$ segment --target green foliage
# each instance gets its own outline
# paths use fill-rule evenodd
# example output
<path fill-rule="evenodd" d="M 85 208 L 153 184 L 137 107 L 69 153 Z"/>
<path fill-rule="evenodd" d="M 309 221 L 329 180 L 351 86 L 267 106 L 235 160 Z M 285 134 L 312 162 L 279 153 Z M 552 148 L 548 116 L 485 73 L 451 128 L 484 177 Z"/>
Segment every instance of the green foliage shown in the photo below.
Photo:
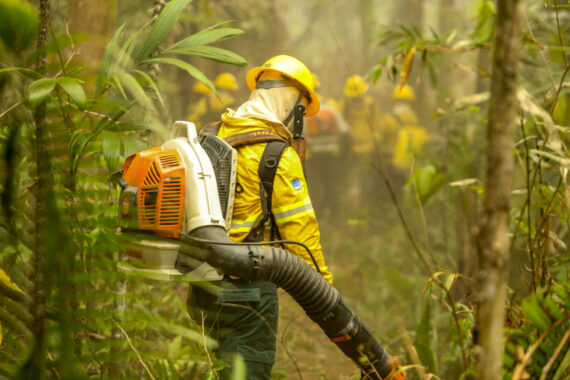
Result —
<path fill-rule="evenodd" d="M 416 169 L 405 186 L 411 186 L 416 188 L 419 197 L 422 204 L 424 204 L 439 190 L 444 187 L 446 178 L 445 174 L 438 172 L 434 165 L 430 165 Z"/>
<path fill-rule="evenodd" d="M 510 379 L 522 373 L 526 373 L 531 378 L 547 378 L 556 380 L 566 378 L 570 370 L 570 348 L 567 343 L 570 326 L 570 283 L 566 282 L 541 291 L 523 300 L 520 309 L 514 310 L 510 326 L 506 329 L 507 339 L 503 360 L 504 364 L 504 379 Z"/>
<path fill-rule="evenodd" d="M 198 36 L 190 52 L 182 45 L 167 56 L 156 51 L 176 24 L 179 16 L 189 2 L 174 0 L 165 7 L 148 33 L 143 30 L 127 35 L 124 25 L 118 29 L 107 46 L 100 62 L 89 62 L 99 69 L 93 89 L 89 72 L 96 67 L 73 67 L 62 58 L 75 48 L 69 35 L 57 36 L 58 25 L 51 25 L 53 32 L 45 49 L 35 53 L 34 59 L 45 55 L 47 65 L 39 71 L 27 62 L 39 22 L 36 10 L 21 1 L 7 1 L 0 4 L 0 39 L 11 38 L 7 60 L 14 66 L 0 68 L 0 94 L 8 106 L 0 109 L 0 144 L 2 156 L 0 163 L 0 243 L 0 378 L 70 378 L 111 377 L 136 378 L 150 374 L 156 378 L 201 379 L 213 373 L 205 351 L 215 349 L 216 343 L 188 318 L 185 305 L 178 296 L 186 289 L 167 283 L 162 286 L 145 283 L 144 278 L 130 277 L 128 282 L 115 268 L 119 250 L 115 235 L 117 191 L 109 189 L 108 174 L 119 169 L 124 158 L 145 148 L 144 133 L 155 132 L 159 137 L 167 134 L 162 122 L 164 99 L 159 90 L 159 76 L 149 73 L 148 64 L 172 64 L 204 82 L 211 83 L 197 68 L 172 55 L 185 54 L 231 64 L 246 64 L 242 57 L 220 48 L 210 49 L 208 44 L 239 35 L 241 30 L 214 26 Z M 119 312 L 123 301 L 115 295 L 118 287 L 136 285 L 128 292 L 126 313 Z M 236 379 L 243 378 L 243 363 L 237 362 Z M 15 28 L 5 19 L 21 23 L 29 28 Z M 213 364 L 218 369 L 228 365 L 222 360 Z"/>
<path fill-rule="evenodd" d="M 135 60 L 139 62 L 149 57 L 151 53 L 155 52 L 156 49 L 169 33 L 178 20 L 180 13 L 192 0 L 174 0 L 166 4 L 166 5 L 153 25 L 151 30 L 142 41 L 142 45 L 135 56 Z"/>
<path fill-rule="evenodd" d="M 104 53 L 96 84 L 96 94 L 102 94 L 110 88 L 114 89 L 125 99 L 131 96 L 146 109 L 153 109 L 154 105 L 144 87 L 149 86 L 161 104 L 164 105 L 164 100 L 154 79 L 142 69 L 148 65 L 159 64 L 172 65 L 185 71 L 195 79 L 206 85 L 215 95 L 219 94 L 210 80 L 199 70 L 189 63 L 173 56 L 180 55 L 192 56 L 235 65 L 246 65 L 247 63 L 241 56 L 228 50 L 206 45 L 240 35 L 243 31 L 233 28 L 220 28 L 224 23 L 214 25 L 159 50 L 156 49 L 165 39 L 178 19 L 180 13 L 190 0 L 177 0 L 169 3 L 161 13 L 149 33 L 142 37 L 142 30 L 127 38 L 124 34 L 124 25 L 119 28 L 113 36 Z"/>
<path fill-rule="evenodd" d="M 431 312 L 431 305 L 429 301 L 425 303 L 425 306 L 421 319 L 416 331 L 416 336 L 414 341 L 414 345 L 422 362 L 428 371 L 434 373 L 438 373 L 437 359 L 436 354 L 437 349 L 436 347 L 436 343 L 433 336 L 433 328 Z"/>
<path fill-rule="evenodd" d="M 482 0 L 477 1 L 475 6 L 477 18 L 477 24 L 473 32 L 470 37 L 477 41 L 480 44 L 486 43 L 490 42 L 492 38 L 495 20 L 494 16 L 496 15 L 496 7 L 494 1 Z"/>
<path fill-rule="evenodd" d="M 39 16 L 37 10 L 33 8 L 30 4 L 22 0 L 3 0 L 0 4 L 0 39 L 5 46 L 14 52 L 18 53 L 29 47 L 35 40 L 39 26 Z"/>

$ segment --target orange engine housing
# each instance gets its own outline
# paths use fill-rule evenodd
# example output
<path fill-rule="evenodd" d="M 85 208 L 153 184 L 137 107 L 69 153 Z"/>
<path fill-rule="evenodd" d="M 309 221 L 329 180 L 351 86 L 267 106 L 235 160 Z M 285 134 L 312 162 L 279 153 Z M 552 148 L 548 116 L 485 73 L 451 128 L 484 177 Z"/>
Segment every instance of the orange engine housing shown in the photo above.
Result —
<path fill-rule="evenodd" d="M 163 150 L 160 146 L 142 151 L 127 158 L 123 166 L 123 178 L 128 184 L 137 188 L 136 200 L 138 211 L 138 224 L 140 229 L 153 230 L 159 235 L 178 238 L 179 232 L 183 229 L 184 215 L 185 180 L 185 169 L 179 153 L 175 150 Z"/>

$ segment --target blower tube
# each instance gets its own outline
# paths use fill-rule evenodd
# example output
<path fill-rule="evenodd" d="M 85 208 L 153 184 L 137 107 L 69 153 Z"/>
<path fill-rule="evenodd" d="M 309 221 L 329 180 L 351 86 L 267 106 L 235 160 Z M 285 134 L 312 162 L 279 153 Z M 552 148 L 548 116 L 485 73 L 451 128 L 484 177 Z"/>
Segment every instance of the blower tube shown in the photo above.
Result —
<path fill-rule="evenodd" d="M 214 267 L 229 275 L 234 275 L 247 280 L 262 279 L 273 283 L 287 291 L 305 311 L 309 318 L 320 326 L 324 332 L 343 352 L 359 366 L 367 378 L 381 380 L 389 376 L 393 371 L 389 354 L 376 341 L 371 333 L 346 304 L 337 290 L 305 261 L 288 251 L 277 247 L 233 244 L 222 227 L 216 226 L 205 226 L 193 230 L 189 234 L 181 234 L 180 241 L 205 249 L 205 255 L 201 258 Z"/>

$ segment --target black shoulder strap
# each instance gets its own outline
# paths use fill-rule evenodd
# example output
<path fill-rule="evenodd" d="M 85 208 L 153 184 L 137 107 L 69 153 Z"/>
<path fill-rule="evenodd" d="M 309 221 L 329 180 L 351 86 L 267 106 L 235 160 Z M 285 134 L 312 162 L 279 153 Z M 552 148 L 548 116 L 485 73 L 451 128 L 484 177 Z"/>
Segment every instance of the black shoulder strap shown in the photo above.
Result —
<path fill-rule="evenodd" d="M 265 226 L 270 223 L 271 232 L 270 239 L 274 240 L 276 236 L 280 239 L 280 235 L 276 225 L 275 217 L 272 212 L 272 197 L 274 180 L 280 159 L 284 150 L 288 147 L 288 144 L 282 141 L 277 140 L 268 142 L 261 157 L 258 169 L 258 173 L 260 180 L 260 185 L 259 192 L 262 209 L 262 219 L 259 225 L 250 232 L 251 241 L 262 241 Z"/>

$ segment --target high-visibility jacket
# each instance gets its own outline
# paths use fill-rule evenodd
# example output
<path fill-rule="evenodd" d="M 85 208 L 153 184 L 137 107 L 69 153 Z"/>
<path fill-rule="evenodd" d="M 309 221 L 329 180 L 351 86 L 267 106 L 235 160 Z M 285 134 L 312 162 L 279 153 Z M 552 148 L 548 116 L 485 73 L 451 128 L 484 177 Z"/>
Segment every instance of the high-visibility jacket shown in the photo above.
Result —
<path fill-rule="evenodd" d="M 279 162 L 274 181 L 272 199 L 272 211 L 282 240 L 292 240 L 301 242 L 309 248 L 324 278 L 332 284 L 332 275 L 325 263 L 320 242 L 320 234 L 316 217 L 311 201 L 299 156 L 291 147 L 287 147 L 284 151 Z M 258 225 L 263 218 L 261 202 L 259 193 L 260 185 L 258 170 L 261 157 L 267 143 L 258 143 L 239 147 L 238 151 L 236 188 L 230 237 L 233 241 L 243 241 L 254 227 Z M 234 118 L 229 111 L 222 115 L 222 124 L 217 135 L 222 138 L 239 133 L 262 129 L 269 130 L 279 134 L 279 129 L 273 125 L 256 119 Z M 313 262 L 308 252 L 301 246 L 294 244 L 284 244 L 285 248 L 300 257 L 313 267 Z M 266 227 L 264 241 L 269 240 L 269 229 Z"/>

